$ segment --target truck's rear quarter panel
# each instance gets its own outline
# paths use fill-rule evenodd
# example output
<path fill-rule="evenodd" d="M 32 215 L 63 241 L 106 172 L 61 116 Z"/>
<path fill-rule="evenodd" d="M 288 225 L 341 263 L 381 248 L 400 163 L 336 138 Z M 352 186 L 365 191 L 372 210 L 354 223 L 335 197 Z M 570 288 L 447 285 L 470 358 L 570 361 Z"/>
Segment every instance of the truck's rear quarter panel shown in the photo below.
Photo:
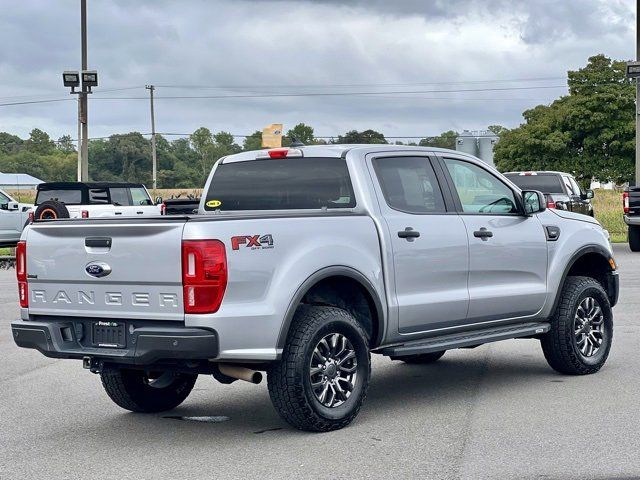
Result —
<path fill-rule="evenodd" d="M 228 265 L 228 285 L 220 311 L 210 315 L 186 315 L 185 326 L 214 328 L 220 335 L 220 358 L 230 359 L 261 360 L 275 359 L 279 352 L 276 347 L 285 315 L 299 287 L 312 275 L 322 269 L 333 266 L 343 266 L 356 270 L 366 277 L 383 300 L 384 296 L 380 250 L 377 231 L 370 217 L 363 215 L 326 215 L 238 219 L 234 217 L 215 219 L 205 217 L 186 223 L 184 231 L 184 239 L 219 239 L 225 243 Z M 274 245 L 263 244 L 252 247 L 248 241 L 233 248 L 232 237 L 252 236 L 270 235 Z"/>

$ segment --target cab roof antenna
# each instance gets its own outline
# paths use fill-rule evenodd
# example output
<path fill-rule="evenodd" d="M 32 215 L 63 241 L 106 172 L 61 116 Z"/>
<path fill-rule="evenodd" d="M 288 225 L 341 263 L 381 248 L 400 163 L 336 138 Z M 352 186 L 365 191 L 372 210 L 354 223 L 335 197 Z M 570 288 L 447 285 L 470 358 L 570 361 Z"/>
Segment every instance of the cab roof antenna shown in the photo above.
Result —
<path fill-rule="evenodd" d="M 292 142 L 290 146 L 294 148 L 297 148 L 305 146 L 305 144 L 293 135 L 290 135 Z"/>

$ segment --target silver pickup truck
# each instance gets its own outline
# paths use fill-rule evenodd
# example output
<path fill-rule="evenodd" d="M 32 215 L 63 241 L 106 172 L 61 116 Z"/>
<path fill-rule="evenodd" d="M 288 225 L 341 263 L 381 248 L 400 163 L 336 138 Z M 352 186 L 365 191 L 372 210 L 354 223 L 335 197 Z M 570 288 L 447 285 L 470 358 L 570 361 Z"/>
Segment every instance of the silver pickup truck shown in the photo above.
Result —
<path fill-rule="evenodd" d="M 288 423 L 303 430 L 326 431 L 341 428 L 354 420 L 365 398 L 370 377 L 370 353 L 410 363 L 431 363 L 449 350 L 513 338 L 538 338 L 550 366 L 561 373 L 577 375 L 597 372 L 607 359 L 612 341 L 612 308 L 618 298 L 618 276 L 607 233 L 595 219 L 565 211 L 547 209 L 541 192 L 523 191 L 477 158 L 450 150 L 386 145 L 337 145 L 276 149 L 241 153 L 220 159 L 208 178 L 198 215 L 104 219 L 37 221 L 26 228 L 17 252 L 17 271 L 22 318 L 11 323 L 16 344 L 37 350 L 50 357 L 82 359 L 85 367 L 100 375 L 108 396 L 121 407 L 135 412 L 156 412 L 176 408 L 189 394 L 199 374 L 207 374 L 226 384 L 238 379 L 259 382 L 265 371 L 274 407 Z"/>

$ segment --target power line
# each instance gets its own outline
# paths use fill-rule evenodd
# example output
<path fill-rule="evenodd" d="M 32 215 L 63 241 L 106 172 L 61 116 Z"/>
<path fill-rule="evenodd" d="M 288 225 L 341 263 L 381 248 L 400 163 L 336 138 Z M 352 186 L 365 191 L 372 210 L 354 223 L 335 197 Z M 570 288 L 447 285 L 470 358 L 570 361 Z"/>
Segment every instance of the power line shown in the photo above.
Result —
<path fill-rule="evenodd" d="M 320 92 L 286 93 L 254 94 L 245 95 L 243 94 L 221 95 L 190 95 L 158 96 L 154 98 L 167 100 L 172 99 L 214 99 L 237 98 L 269 98 L 292 97 L 345 96 L 374 96 L 404 94 L 418 94 L 451 93 L 510 91 L 549 89 L 566 88 L 566 85 L 551 85 L 549 86 L 510 87 L 446 90 L 425 90 L 403 91 L 392 91 L 376 92 L 372 91 L 358 92 Z M 94 97 L 94 99 L 107 100 L 148 100 L 148 97 Z"/>
<path fill-rule="evenodd" d="M 539 77 L 537 78 L 527 78 L 499 80 L 481 80 L 459 81 L 431 82 L 399 83 L 366 83 L 344 84 L 319 84 L 297 85 L 286 84 L 278 85 L 223 85 L 219 86 L 213 85 L 177 85 L 173 84 L 167 85 L 157 85 L 157 87 L 167 88 L 188 89 L 243 89 L 266 88 L 336 88 L 359 87 L 368 87 L 411 86 L 434 85 L 453 85 L 476 84 L 528 82 L 558 80 L 564 80 L 566 77 Z"/>

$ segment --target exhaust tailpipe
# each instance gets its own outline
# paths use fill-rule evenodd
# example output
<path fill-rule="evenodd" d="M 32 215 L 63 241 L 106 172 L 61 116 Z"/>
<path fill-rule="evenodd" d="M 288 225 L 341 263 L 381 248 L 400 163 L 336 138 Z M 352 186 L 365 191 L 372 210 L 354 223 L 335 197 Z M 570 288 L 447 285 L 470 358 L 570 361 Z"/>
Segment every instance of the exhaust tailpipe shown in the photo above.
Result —
<path fill-rule="evenodd" d="M 257 371 L 246 368 L 233 365 L 225 364 L 222 363 L 217 365 L 219 370 L 223 375 L 237 379 L 246 381 L 250 383 L 257 384 L 261 383 L 263 377 L 262 373 Z"/>

